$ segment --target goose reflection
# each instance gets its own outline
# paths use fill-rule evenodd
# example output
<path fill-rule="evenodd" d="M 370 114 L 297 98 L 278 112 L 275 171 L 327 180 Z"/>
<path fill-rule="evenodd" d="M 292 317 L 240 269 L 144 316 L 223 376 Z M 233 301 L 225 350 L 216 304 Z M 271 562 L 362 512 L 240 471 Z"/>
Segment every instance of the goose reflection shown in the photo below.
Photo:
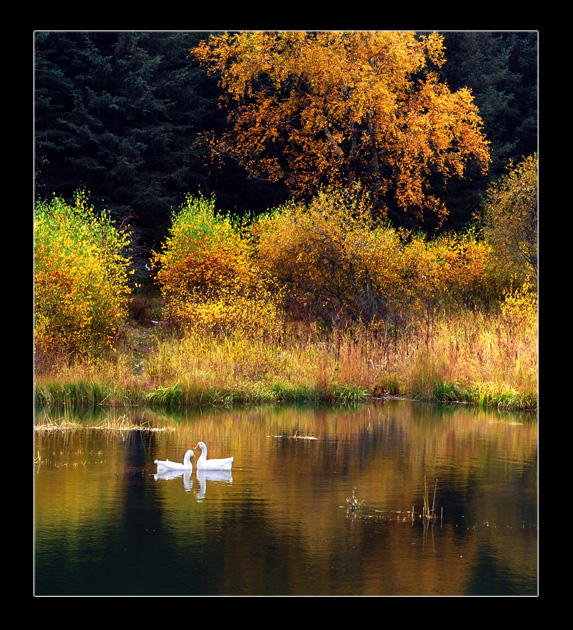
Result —
<path fill-rule="evenodd" d="M 232 483 L 232 472 L 229 470 L 197 470 L 196 474 L 198 483 L 198 489 L 196 493 L 196 498 L 201 499 L 205 497 L 207 486 L 207 481 L 212 481 L 216 482 L 220 481 Z M 190 491 L 193 487 L 193 482 L 191 479 L 192 470 L 162 470 L 153 475 L 155 480 L 168 480 L 180 478 L 182 477 L 185 490 Z"/>
<path fill-rule="evenodd" d="M 175 479 L 181 477 L 183 478 L 183 482 L 184 488 L 188 491 L 192 489 L 193 485 L 191 478 L 192 470 L 163 470 L 153 475 L 155 480 L 166 480 Z"/>
<path fill-rule="evenodd" d="M 196 494 L 197 499 L 201 499 L 205 497 L 207 486 L 207 481 L 224 481 L 232 484 L 232 474 L 231 470 L 198 470 L 196 472 L 198 484 L 198 490 Z"/>

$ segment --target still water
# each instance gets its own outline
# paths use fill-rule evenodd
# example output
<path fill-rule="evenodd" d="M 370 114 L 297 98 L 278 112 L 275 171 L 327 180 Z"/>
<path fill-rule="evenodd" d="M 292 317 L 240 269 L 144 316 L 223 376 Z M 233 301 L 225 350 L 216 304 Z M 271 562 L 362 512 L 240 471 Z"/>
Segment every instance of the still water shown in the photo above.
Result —
<path fill-rule="evenodd" d="M 35 519 L 34 591 L 37 596 L 73 595 L 130 596 L 241 595 L 394 596 L 537 595 L 537 424 L 535 415 L 485 411 L 463 405 L 439 406 L 399 401 L 353 408 L 309 407 L 251 408 L 165 412 L 146 410 L 37 410 L 36 425 L 80 421 L 82 428 L 36 430 L 34 447 Z M 205 440 L 211 457 L 235 456 L 231 474 L 193 474 L 168 478 L 157 477 L 155 458 L 183 462 L 184 451 Z M 433 518 L 422 518 L 425 497 Z"/>

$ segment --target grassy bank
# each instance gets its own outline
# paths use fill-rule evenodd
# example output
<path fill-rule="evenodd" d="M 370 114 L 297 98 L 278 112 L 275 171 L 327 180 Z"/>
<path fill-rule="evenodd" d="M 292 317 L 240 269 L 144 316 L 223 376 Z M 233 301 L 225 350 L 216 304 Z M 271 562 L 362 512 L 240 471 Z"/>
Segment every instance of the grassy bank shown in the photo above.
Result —
<path fill-rule="evenodd" d="M 397 332 L 383 326 L 362 328 L 342 333 L 324 333 L 311 326 L 293 326 L 272 338 L 260 338 L 239 332 L 225 336 L 192 331 L 181 337 L 165 331 L 161 327 L 149 328 L 133 325 L 126 329 L 115 353 L 96 362 L 82 361 L 69 364 L 64 361 L 45 362 L 36 370 L 35 401 L 42 404 L 158 405 L 163 406 L 310 402 L 347 403 L 388 396 L 399 396 L 427 401 L 462 402 L 508 409 L 535 409 L 537 405 L 537 334 L 535 322 L 519 322 L 501 312 L 487 313 L 467 310 L 454 315 L 435 317 Z"/>

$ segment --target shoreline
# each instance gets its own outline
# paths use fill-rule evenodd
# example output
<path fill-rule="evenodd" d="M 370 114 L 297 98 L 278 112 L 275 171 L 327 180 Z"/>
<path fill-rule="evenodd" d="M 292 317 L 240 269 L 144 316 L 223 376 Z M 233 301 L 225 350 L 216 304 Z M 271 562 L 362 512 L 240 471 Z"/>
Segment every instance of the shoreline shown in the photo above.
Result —
<path fill-rule="evenodd" d="M 155 408 L 226 407 L 234 405 L 278 405 L 291 404 L 314 405 L 343 405 L 381 403 L 397 400 L 402 401 L 453 405 L 460 404 L 507 411 L 526 411 L 537 412 L 537 394 L 516 391 L 507 386 L 490 383 L 475 383 L 473 387 L 463 390 L 455 383 L 435 383 L 434 394 L 424 395 L 419 392 L 390 393 L 378 394 L 356 385 L 342 384 L 332 384 L 328 387 L 303 388 L 277 383 L 263 384 L 255 382 L 250 390 L 243 388 L 230 389 L 202 388 L 190 384 L 186 386 L 178 382 L 148 389 L 120 388 L 116 385 L 106 385 L 95 381 L 65 380 L 56 377 L 34 384 L 34 403 L 40 407 L 59 406 L 140 407 Z"/>

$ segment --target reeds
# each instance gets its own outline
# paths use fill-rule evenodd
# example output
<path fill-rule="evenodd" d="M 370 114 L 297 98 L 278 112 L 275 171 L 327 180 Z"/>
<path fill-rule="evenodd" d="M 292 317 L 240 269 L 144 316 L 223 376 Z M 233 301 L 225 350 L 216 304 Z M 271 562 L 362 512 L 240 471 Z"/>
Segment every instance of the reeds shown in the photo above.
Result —
<path fill-rule="evenodd" d="M 434 490 L 432 499 L 431 506 L 430 505 L 428 486 L 426 476 L 424 476 L 424 492 L 422 514 L 422 518 L 425 523 L 431 523 L 436 519 L 435 502 L 437 489 L 438 479 L 435 480 Z"/>
<path fill-rule="evenodd" d="M 530 319 L 517 329 L 512 321 L 508 321 L 502 313 L 465 310 L 457 313 L 436 317 L 425 340 L 420 330 L 414 330 L 402 337 L 389 353 L 381 383 L 392 393 L 398 393 L 422 400 L 453 403 L 471 403 L 489 407 L 512 409 L 535 409 L 537 405 L 537 373 L 538 367 L 536 318 Z"/>
<path fill-rule="evenodd" d="M 108 418 L 95 424 L 62 418 L 58 419 L 50 419 L 35 425 L 34 430 L 40 432 L 49 432 L 54 431 L 61 432 L 87 430 L 118 431 L 135 431 L 156 432 L 175 431 L 175 427 L 170 425 L 160 426 L 156 426 L 152 423 L 148 422 L 133 422 L 129 420 L 127 415 L 123 414 L 117 418 Z"/>
<path fill-rule="evenodd" d="M 355 404 L 369 399 L 396 395 L 421 400 L 451 403 L 468 403 L 508 409 L 535 409 L 537 405 L 537 344 L 536 321 L 518 329 L 499 312 L 485 313 L 467 310 L 455 314 L 436 316 L 431 324 L 411 322 L 403 330 L 384 324 L 356 327 L 345 332 L 323 331 L 314 326 L 293 325 L 272 336 L 248 336 L 240 333 L 220 334 L 190 330 L 180 337 L 157 330 L 148 341 L 149 331 L 145 330 L 147 351 L 135 358 L 130 346 L 119 347 L 114 355 L 97 363 L 63 364 L 36 374 L 35 395 L 39 404 L 126 405 L 179 406 L 190 405 L 223 405 L 237 403 L 321 402 Z"/>

